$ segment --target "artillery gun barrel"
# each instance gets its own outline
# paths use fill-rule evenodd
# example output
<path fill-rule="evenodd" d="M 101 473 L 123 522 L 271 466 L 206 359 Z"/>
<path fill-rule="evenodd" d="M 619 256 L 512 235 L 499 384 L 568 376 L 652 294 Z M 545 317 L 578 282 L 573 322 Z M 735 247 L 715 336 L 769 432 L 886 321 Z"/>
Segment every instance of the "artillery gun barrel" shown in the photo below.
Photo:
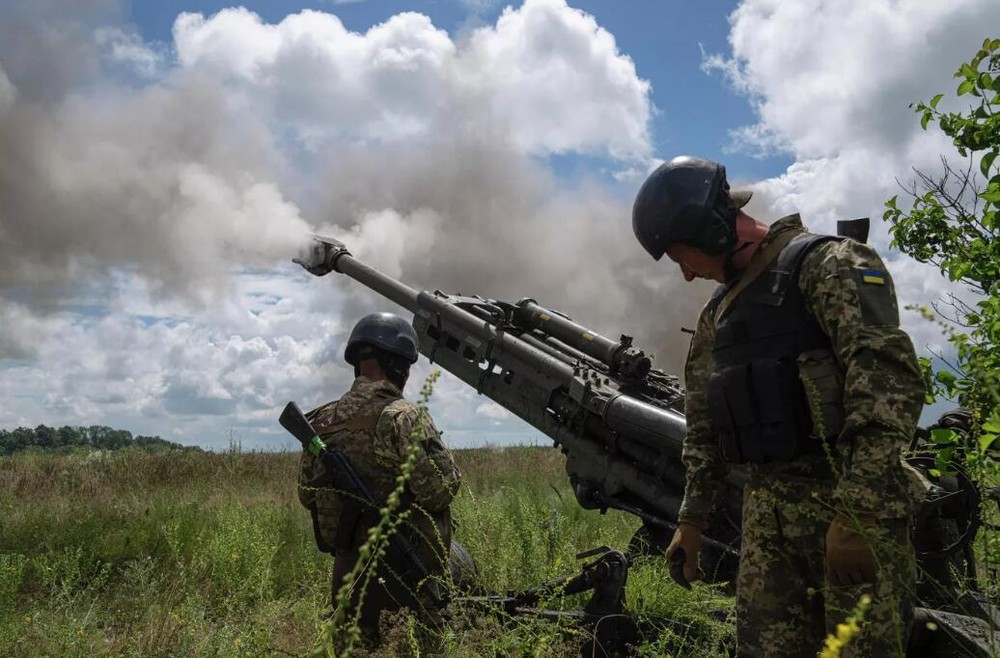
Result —
<path fill-rule="evenodd" d="M 346 275 L 410 311 L 427 319 L 430 326 L 437 325 L 436 317 L 445 317 L 460 328 L 475 335 L 487 334 L 491 340 L 497 342 L 504 351 L 526 362 L 531 362 L 539 371 L 556 380 L 566 382 L 573 378 L 574 372 L 571 366 L 504 332 L 498 331 L 489 322 L 450 304 L 443 293 L 419 292 L 388 275 L 355 259 L 345 248 L 334 255 L 332 264 L 335 271 Z M 426 354 L 426 345 L 420 344 L 420 351 Z"/>
<path fill-rule="evenodd" d="M 651 367 L 651 360 L 640 352 L 631 347 L 631 339 L 623 336 L 621 340 L 615 341 L 594 332 L 579 324 L 562 314 L 539 306 L 535 300 L 529 298 L 518 302 L 518 320 L 523 326 L 543 331 L 564 343 L 605 364 L 614 371 L 644 377 Z"/>
<path fill-rule="evenodd" d="M 419 292 L 388 275 L 355 259 L 341 243 L 335 243 L 340 245 L 332 257 L 332 269 L 352 278 L 417 315 L 423 316 L 430 326 L 435 326 L 435 318 L 445 317 L 461 329 L 496 342 L 501 350 L 524 363 L 530 363 L 534 369 L 570 389 L 577 374 L 571 365 L 513 335 L 498 330 L 487 321 L 451 304 L 443 293 Z M 614 395 L 602 409 L 602 417 L 610 429 L 651 446 L 667 442 L 673 453 L 679 456 L 686 429 L 683 417 L 674 412 L 654 406 L 624 395 Z M 609 356 L 624 346 L 591 332 L 570 320 L 551 314 L 530 300 L 525 300 L 518 306 L 537 317 L 546 314 L 550 315 L 554 337 L 575 347 L 584 348 L 589 344 L 595 345 L 594 351 L 580 350 L 612 366 Z M 422 343 L 419 350 L 429 356 L 433 349 Z M 585 333 L 593 338 L 582 338 Z M 573 340 L 572 335 L 578 335 L 578 340 Z"/>
<path fill-rule="evenodd" d="M 372 267 L 358 261 L 347 251 L 343 244 L 324 238 L 340 246 L 339 250 L 332 256 L 332 265 L 335 271 L 342 273 L 355 280 L 413 313 L 417 313 L 419 309 L 418 299 L 420 292 Z"/>

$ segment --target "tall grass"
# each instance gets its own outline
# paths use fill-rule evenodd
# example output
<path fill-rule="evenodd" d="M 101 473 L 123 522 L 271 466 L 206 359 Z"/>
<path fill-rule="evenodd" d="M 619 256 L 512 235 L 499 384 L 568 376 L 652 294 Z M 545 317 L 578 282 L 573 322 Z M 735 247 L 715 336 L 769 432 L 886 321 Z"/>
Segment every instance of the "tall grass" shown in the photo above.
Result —
<path fill-rule="evenodd" d="M 296 498 L 298 453 L 241 453 L 235 449 L 226 454 L 117 452 L 68 455 L 21 454 L 0 459 L 0 655 L 116 656 L 299 655 L 310 653 L 325 637 L 320 615 L 329 600 L 330 559 L 315 549 L 308 515 Z M 453 508 L 457 526 L 455 536 L 475 556 L 484 588 L 495 592 L 522 589 L 578 570 L 577 552 L 602 544 L 624 549 L 638 523 L 627 514 L 586 512 L 577 505 L 567 483 L 562 455 L 547 448 L 484 449 L 455 451 L 465 482 Z M 731 602 L 704 585 L 689 593 L 670 584 L 663 560 L 643 560 L 630 571 L 628 605 L 643 614 L 669 616 L 692 623 L 703 632 L 685 638 L 669 632 L 640 649 L 644 655 L 662 655 L 669 648 L 687 655 L 720 655 L 730 627 L 711 621 L 707 613 L 726 614 Z M 576 655 L 585 638 L 569 627 L 528 618 L 507 622 L 453 606 L 453 622 L 442 643 L 445 655 Z M 406 620 L 400 620 L 398 638 L 390 633 L 383 655 L 407 654 Z M 579 599 L 550 602 L 552 606 L 581 604 Z"/>

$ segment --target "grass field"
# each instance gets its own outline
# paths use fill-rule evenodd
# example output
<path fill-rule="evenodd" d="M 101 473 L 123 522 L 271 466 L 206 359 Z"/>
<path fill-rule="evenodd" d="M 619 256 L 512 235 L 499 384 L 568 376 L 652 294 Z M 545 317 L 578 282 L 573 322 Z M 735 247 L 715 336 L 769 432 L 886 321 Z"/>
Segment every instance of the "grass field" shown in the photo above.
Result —
<path fill-rule="evenodd" d="M 203 656 L 304 655 L 322 650 L 327 629 L 318 619 L 328 600 L 330 559 L 314 548 L 308 515 L 295 498 L 298 453 L 242 453 L 236 450 L 226 454 L 177 452 L 153 454 L 127 452 L 66 455 L 22 454 L 0 459 L 0 656 Z M 545 448 L 481 449 L 455 453 L 465 481 L 454 507 L 456 537 L 475 556 L 484 588 L 497 592 L 524 588 L 578 570 L 577 552 L 603 544 L 624 549 L 638 524 L 633 517 L 611 511 L 606 515 L 580 509 L 570 492 L 559 451 Z M 728 613 L 732 601 L 706 585 L 687 592 L 670 583 L 661 558 L 637 562 L 629 574 L 627 606 L 643 615 L 666 615 L 691 623 L 696 632 L 686 637 L 668 633 L 640 648 L 643 655 L 663 655 L 669 650 L 692 656 L 725 656 L 722 646 L 732 632 L 729 625 L 709 619 Z M 458 611 L 444 641 L 445 656 L 576 655 L 586 638 L 570 627 L 527 617 L 508 622 Z M 380 655 L 406 655 L 406 646 L 391 644 Z M 580 599 L 551 605 L 579 605 Z"/>

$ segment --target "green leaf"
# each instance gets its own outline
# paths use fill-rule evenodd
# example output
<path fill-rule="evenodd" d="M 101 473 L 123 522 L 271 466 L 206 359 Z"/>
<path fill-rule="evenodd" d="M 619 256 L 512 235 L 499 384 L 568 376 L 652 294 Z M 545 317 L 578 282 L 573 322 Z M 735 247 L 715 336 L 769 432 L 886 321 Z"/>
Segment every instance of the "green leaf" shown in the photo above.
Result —
<path fill-rule="evenodd" d="M 994 419 L 984 423 L 982 427 L 987 432 L 996 434 L 1000 434 L 1000 419 Z"/>
<path fill-rule="evenodd" d="M 931 118 L 931 112 L 926 112 L 921 116 L 920 124 L 922 129 L 926 130 L 928 124 Z"/>
<path fill-rule="evenodd" d="M 952 373 L 946 370 L 942 370 L 935 373 L 935 380 L 945 386 L 953 386 L 956 381 L 956 376 Z"/>
<path fill-rule="evenodd" d="M 965 80 L 958 86 L 956 94 L 960 96 L 965 95 L 974 91 L 975 87 L 975 82 L 971 80 Z"/>
<path fill-rule="evenodd" d="M 985 453 L 990 447 L 992 443 L 996 440 L 997 436 L 996 434 L 988 433 L 987 434 L 983 434 L 978 437 L 979 449 L 981 454 Z"/>
<path fill-rule="evenodd" d="M 937 428 L 931 430 L 931 438 L 934 443 L 942 445 L 948 445 L 956 443 L 957 439 L 957 435 L 953 430 L 945 428 Z"/>
<path fill-rule="evenodd" d="M 980 168 L 984 176 L 989 176 L 989 170 L 997 156 L 999 152 L 995 151 L 991 151 L 984 154 L 981 160 L 980 164 Z"/>
<path fill-rule="evenodd" d="M 932 109 L 936 109 L 938 104 L 943 97 L 943 94 L 939 93 L 931 99 L 929 104 Z"/>

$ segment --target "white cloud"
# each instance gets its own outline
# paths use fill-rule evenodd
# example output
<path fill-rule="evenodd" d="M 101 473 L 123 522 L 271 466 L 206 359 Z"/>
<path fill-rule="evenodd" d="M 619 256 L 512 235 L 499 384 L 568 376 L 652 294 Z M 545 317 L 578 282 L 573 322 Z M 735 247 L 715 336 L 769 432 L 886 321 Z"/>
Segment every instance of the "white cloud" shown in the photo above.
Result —
<path fill-rule="evenodd" d="M 512 414 L 504 408 L 497 404 L 491 401 L 479 405 L 476 409 L 475 413 L 480 416 L 493 420 L 501 420 L 510 418 Z"/>
<path fill-rule="evenodd" d="M 20 303 L 7 301 L 0 298 L 0 326 L 3 330 L 0 334 L 0 359 L 22 359 L 34 356 L 36 347 L 39 343 L 50 339 L 54 332 L 57 321 L 52 318 L 46 318 L 35 315 L 29 307 Z"/>
<path fill-rule="evenodd" d="M 304 407 L 333 397 L 353 377 L 348 367 L 334 357 L 350 328 L 309 299 L 317 296 L 329 300 L 330 290 L 302 285 L 307 279 L 290 268 L 284 272 L 234 274 L 235 291 L 230 299 L 214 307 L 150 304 L 149 290 L 138 277 L 124 273 L 118 277 L 118 289 L 100 312 L 89 314 L 60 313 L 53 316 L 32 318 L 33 325 L 19 320 L 18 326 L 44 326 L 49 339 L 35 343 L 35 358 L 5 372 L 16 376 L 0 378 L 0 423 L 53 424 L 112 424 L 147 433 L 168 434 L 186 443 L 222 447 L 229 441 L 222 429 L 237 428 L 253 440 L 246 447 L 263 447 L 260 437 L 276 431 L 276 414 L 288 399 L 299 399 Z M 148 310 L 178 312 L 176 317 L 150 317 Z"/>
<path fill-rule="evenodd" d="M 812 0 L 791 3 L 774 0 L 744 0 L 730 17 L 732 57 L 710 59 L 708 64 L 721 66 L 738 88 L 750 93 L 761 120 L 752 133 L 777 135 L 799 160 L 832 155 L 849 148 L 895 147 L 911 137 L 914 123 L 907 104 L 953 88 L 951 75 L 998 23 L 998 5 L 990 0 L 958 0 L 946 3 L 850 0 L 834 3 Z"/>
<path fill-rule="evenodd" d="M 632 61 L 618 51 L 614 38 L 587 14 L 567 7 L 565 0 L 527 0 L 520 9 L 506 9 L 496 25 L 474 30 L 467 43 L 457 44 L 424 15 L 410 12 L 398 14 L 362 34 L 347 30 L 335 15 L 306 10 L 269 25 L 247 9 L 227 9 L 207 18 L 200 14 L 181 13 L 173 28 L 179 61 L 186 70 L 206 72 L 268 108 L 271 115 L 292 124 L 299 138 L 316 148 L 322 140 L 337 137 L 364 140 L 387 140 L 424 136 L 440 130 L 505 136 L 522 151 L 533 153 L 568 152 L 607 153 L 622 157 L 648 157 L 649 84 L 638 78 Z"/>
<path fill-rule="evenodd" d="M 495 27 L 482 28 L 473 32 L 468 53 L 464 53 L 461 62 L 468 86 L 483 90 L 498 121 L 509 123 L 517 144 L 528 151 L 553 152 L 606 150 L 617 156 L 648 158 L 651 154 L 648 131 L 651 108 L 648 98 L 650 84 L 638 78 L 632 60 L 619 53 L 614 37 L 598 25 L 591 15 L 568 8 L 563 0 L 528 0 L 521 9 L 506 8 Z"/>
<path fill-rule="evenodd" d="M 1000 5 L 990 0 L 964 0 L 948 3 L 856 0 L 832 3 L 810 0 L 792 3 L 769 0 L 744 0 L 731 16 L 730 55 L 706 55 L 704 68 L 722 71 L 737 89 L 749 95 L 760 121 L 733 131 L 734 146 L 753 153 L 784 150 L 796 160 L 781 176 L 754 184 L 757 192 L 751 206 L 761 219 L 772 219 L 791 212 L 801 212 L 805 223 L 816 232 L 835 232 L 835 220 L 869 215 L 873 222 L 871 242 L 881 251 L 896 282 L 900 305 L 925 304 L 952 293 L 968 300 L 969 292 L 943 278 L 934 268 L 918 264 L 890 249 L 887 228 L 881 221 L 884 200 L 898 193 L 905 204 L 901 186 L 914 178 L 913 168 L 936 173 L 940 154 L 954 154 L 949 140 L 935 131 L 923 132 L 909 104 L 955 88 L 952 74 L 1000 21 Z M 919 352 L 941 351 L 945 342 L 938 327 L 904 311 L 903 320 Z"/>
<path fill-rule="evenodd" d="M 108 59 L 123 64 L 141 76 L 151 78 L 159 73 L 164 64 L 164 55 L 148 45 L 143 40 L 138 34 L 126 32 L 120 28 L 112 27 L 102 27 L 95 30 L 94 36 L 96 44 L 106 49 Z"/>

